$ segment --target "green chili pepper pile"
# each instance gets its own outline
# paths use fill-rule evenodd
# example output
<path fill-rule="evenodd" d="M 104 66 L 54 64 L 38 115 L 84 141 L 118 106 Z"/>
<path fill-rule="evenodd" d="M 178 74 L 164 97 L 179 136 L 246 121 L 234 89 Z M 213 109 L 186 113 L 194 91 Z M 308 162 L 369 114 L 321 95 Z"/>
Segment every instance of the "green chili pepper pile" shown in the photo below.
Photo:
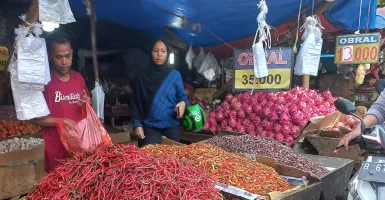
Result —
<path fill-rule="evenodd" d="M 28 195 L 28 199 L 92 199 L 132 199 L 139 200 L 164 199 L 181 200 L 179 199 L 192 200 L 211 200 L 222 199 L 220 192 L 215 187 L 215 180 L 201 169 L 194 167 L 191 163 L 184 162 L 171 156 L 161 156 L 151 153 L 146 152 L 131 145 L 115 145 L 117 146 L 102 147 L 91 152 L 79 153 L 75 154 L 72 158 L 67 160 L 53 172 L 39 182 L 38 186 Z"/>
<path fill-rule="evenodd" d="M 252 193 L 266 196 L 269 193 L 275 191 L 282 192 L 291 189 L 290 184 L 285 180 L 272 168 L 263 164 L 257 163 L 240 156 L 226 152 L 217 146 L 205 144 L 195 144 L 191 145 L 185 146 L 151 145 L 142 148 L 146 151 L 156 153 L 160 155 L 172 155 L 183 160 L 191 162 L 196 166 L 202 168 L 207 172 L 215 177 L 217 182 L 228 184 L 245 190 Z"/>

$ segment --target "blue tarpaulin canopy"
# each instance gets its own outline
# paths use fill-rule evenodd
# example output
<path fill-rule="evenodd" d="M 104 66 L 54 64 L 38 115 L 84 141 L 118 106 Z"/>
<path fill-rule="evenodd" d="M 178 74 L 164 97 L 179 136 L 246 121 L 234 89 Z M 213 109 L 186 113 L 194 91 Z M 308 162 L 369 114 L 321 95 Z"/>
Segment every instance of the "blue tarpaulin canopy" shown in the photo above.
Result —
<path fill-rule="evenodd" d="M 165 28 L 169 28 L 181 39 L 187 44 L 192 43 L 194 47 L 201 46 L 205 47 L 217 45 L 222 43 L 215 35 L 227 42 L 237 40 L 255 34 L 257 27 L 256 18 L 259 12 L 257 5 L 260 1 L 252 0 L 94 0 L 96 14 L 98 19 L 137 29 L 156 37 L 161 37 L 165 35 Z M 360 10 L 360 0 L 337 0 L 323 15 L 333 24 L 347 30 L 357 30 Z M 267 17 L 267 23 L 275 27 L 297 14 L 301 0 L 267 0 L 269 11 Z M 371 29 L 375 28 L 375 20 L 376 16 L 377 0 L 367 0 L 363 2 L 360 28 L 365 29 L 367 28 Z M 81 0 L 69 0 L 74 13 L 82 15 L 86 14 L 85 7 Z M 311 7 L 313 0 L 302 0 L 302 8 Z M 318 4 L 314 9 L 326 2 L 319 0 L 323 3 Z M 197 23 L 202 24 L 200 32 Z M 310 8 L 308 13 L 311 14 Z"/>

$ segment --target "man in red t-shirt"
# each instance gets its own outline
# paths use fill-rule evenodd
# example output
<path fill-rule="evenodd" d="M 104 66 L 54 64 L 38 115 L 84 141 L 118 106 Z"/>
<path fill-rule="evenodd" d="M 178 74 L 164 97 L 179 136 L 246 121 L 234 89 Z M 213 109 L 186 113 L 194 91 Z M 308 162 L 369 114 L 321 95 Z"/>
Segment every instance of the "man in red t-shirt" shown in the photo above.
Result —
<path fill-rule="evenodd" d="M 83 108 L 79 99 L 89 99 L 89 93 L 84 80 L 82 76 L 78 73 L 70 70 L 72 63 L 72 56 L 73 52 L 69 38 L 64 33 L 58 32 L 50 34 L 47 39 L 47 48 L 49 56 L 51 71 L 51 80 L 48 85 L 45 86 L 44 95 L 51 114 L 46 117 L 31 120 L 32 124 L 41 125 L 43 137 L 45 144 L 45 171 L 50 172 L 60 164 L 58 160 L 67 158 L 68 156 L 67 152 L 60 140 L 57 129 L 55 126 L 55 121 L 62 120 L 64 125 L 70 129 L 76 126 L 76 123 L 84 118 Z"/>

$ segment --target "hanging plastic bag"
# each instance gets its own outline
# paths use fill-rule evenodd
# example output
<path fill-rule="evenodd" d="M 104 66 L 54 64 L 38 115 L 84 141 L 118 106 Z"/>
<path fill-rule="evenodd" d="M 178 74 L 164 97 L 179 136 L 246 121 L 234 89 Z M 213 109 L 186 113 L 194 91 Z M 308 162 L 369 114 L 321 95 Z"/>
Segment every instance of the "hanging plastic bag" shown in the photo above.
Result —
<path fill-rule="evenodd" d="M 317 76 L 319 67 L 321 53 L 323 40 L 319 37 L 314 34 L 315 33 L 310 33 L 306 40 L 305 40 L 303 44 L 301 44 L 301 48 L 297 56 L 297 58 L 295 64 L 295 74 L 298 75 L 306 75 Z"/>
<path fill-rule="evenodd" d="M 95 82 L 95 88 L 91 91 L 92 97 L 92 106 L 97 115 L 102 122 L 104 121 L 104 106 L 105 94 L 101 86 L 98 82 Z"/>
<path fill-rule="evenodd" d="M 59 136 L 63 145 L 68 152 L 76 152 L 86 150 L 90 150 L 99 146 L 109 145 L 112 144 L 110 137 L 108 133 L 105 129 L 101 122 L 89 103 L 87 103 L 85 108 L 86 112 L 86 116 L 82 121 L 78 122 L 74 129 L 70 130 L 65 126 L 61 120 L 56 121 L 55 123 L 58 130 Z"/>
<path fill-rule="evenodd" d="M 295 66 L 294 70 L 296 75 L 306 75 L 317 76 L 319 68 L 320 59 L 322 47 L 323 40 L 322 39 L 322 33 L 321 29 L 323 29 L 317 16 L 308 16 L 304 25 L 300 28 L 304 31 L 302 39 L 305 41 L 301 44 L 301 48 L 296 58 Z"/>
<path fill-rule="evenodd" d="M 207 80 L 212 81 L 220 74 L 216 73 L 218 70 L 218 64 L 215 58 L 210 51 L 205 57 L 205 58 L 198 69 L 198 72 L 204 76 Z"/>
<path fill-rule="evenodd" d="M 265 55 L 265 51 L 263 47 L 262 41 L 259 41 L 259 42 L 253 45 L 252 47 L 254 58 L 254 74 L 256 78 L 260 78 L 268 76 L 268 74 L 267 63 Z"/>
<path fill-rule="evenodd" d="M 189 70 L 191 70 L 193 65 L 193 62 L 196 56 L 192 49 L 192 45 L 191 44 L 186 54 L 185 61 L 186 59 L 186 62 L 188 65 Z"/>
<path fill-rule="evenodd" d="M 200 47 L 200 51 L 198 55 L 194 60 L 193 62 L 193 66 L 197 68 L 199 70 L 200 67 L 206 56 L 206 55 L 203 49 L 201 48 Z"/>
<path fill-rule="evenodd" d="M 71 10 L 70 4 L 69 4 L 68 0 L 39 0 L 39 21 L 44 22 L 42 21 L 49 22 L 50 22 L 62 24 L 66 24 L 71 23 L 76 21 Z"/>

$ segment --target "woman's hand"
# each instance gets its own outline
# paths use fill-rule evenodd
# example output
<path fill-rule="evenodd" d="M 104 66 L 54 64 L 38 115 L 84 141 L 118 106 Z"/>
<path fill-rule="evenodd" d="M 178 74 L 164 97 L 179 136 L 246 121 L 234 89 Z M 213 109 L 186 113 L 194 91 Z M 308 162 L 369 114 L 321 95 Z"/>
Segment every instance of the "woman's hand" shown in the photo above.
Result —
<path fill-rule="evenodd" d="M 144 139 L 145 138 L 144 131 L 142 127 L 138 127 L 135 129 L 135 133 L 140 139 Z"/>
<path fill-rule="evenodd" d="M 174 109 L 177 114 L 177 118 L 179 119 L 183 117 L 186 107 L 186 103 L 183 101 L 179 102 L 175 107 L 175 109 Z"/>
<path fill-rule="evenodd" d="M 343 136 L 340 141 L 338 145 L 342 145 L 346 148 L 344 149 L 348 149 L 349 143 L 351 141 L 356 138 L 360 136 L 360 131 L 354 130 L 353 131 Z M 337 149 L 333 152 L 337 154 L 340 150 L 341 149 Z"/>

